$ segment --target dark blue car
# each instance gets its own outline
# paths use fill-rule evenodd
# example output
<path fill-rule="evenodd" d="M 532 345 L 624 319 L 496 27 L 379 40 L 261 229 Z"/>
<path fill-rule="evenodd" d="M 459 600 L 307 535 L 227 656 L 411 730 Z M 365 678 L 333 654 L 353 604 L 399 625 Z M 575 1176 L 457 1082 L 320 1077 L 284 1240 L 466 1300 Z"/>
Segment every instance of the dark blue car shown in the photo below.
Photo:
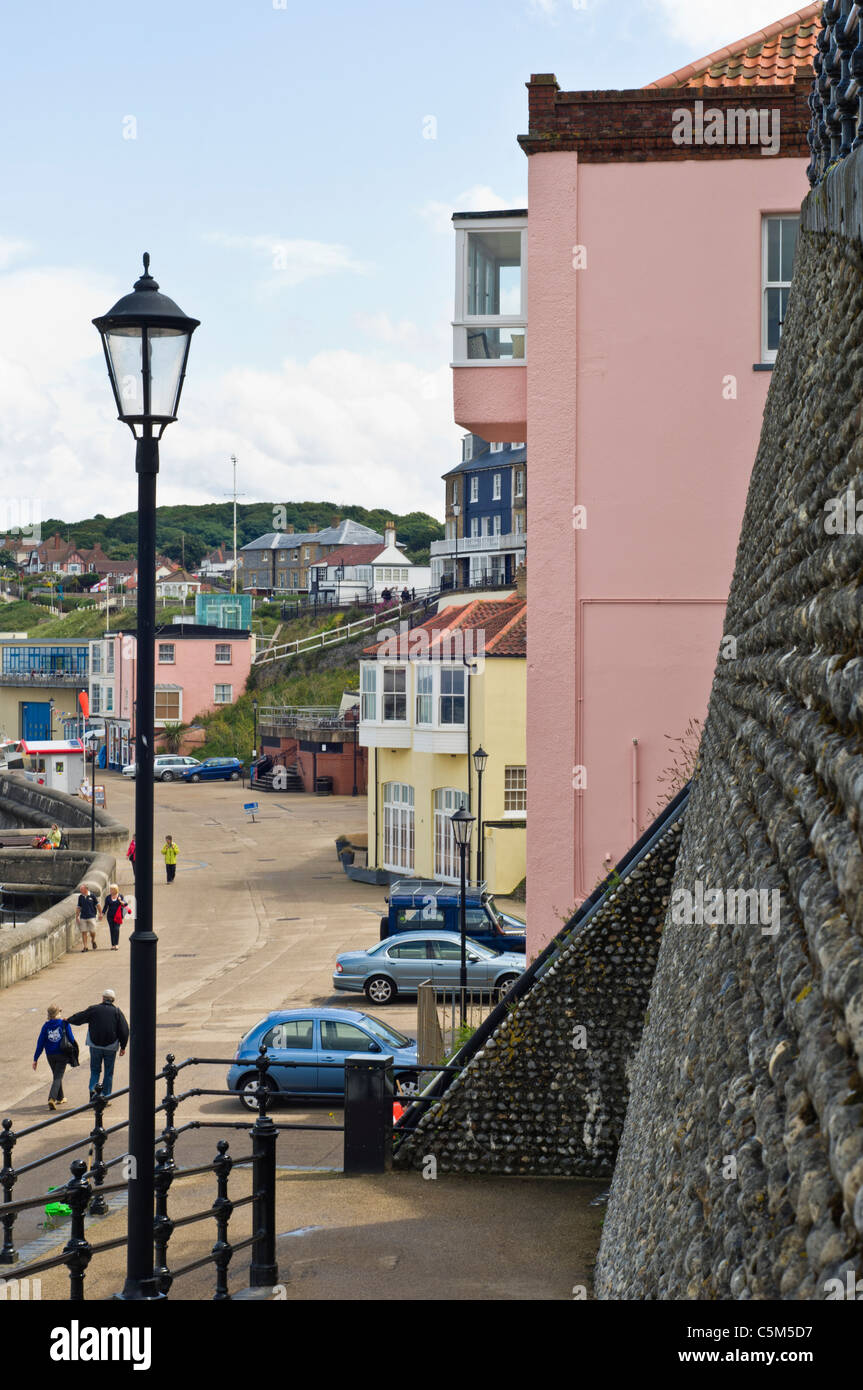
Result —
<path fill-rule="evenodd" d="M 396 1082 L 404 1092 L 416 1092 L 418 1076 L 417 1042 L 389 1025 L 360 1011 L 332 1008 L 309 1008 L 271 1013 L 242 1038 L 227 1076 L 227 1085 L 250 1109 L 257 1110 L 258 1073 L 255 1067 L 261 1042 L 265 1042 L 270 1063 L 265 1083 L 273 1093 L 287 1097 L 300 1096 L 344 1098 L 344 1060 L 346 1056 L 366 1053 L 392 1056 Z"/>
<path fill-rule="evenodd" d="M 197 783 L 203 780 L 219 780 L 234 781 L 239 780 L 243 772 L 243 764 L 238 758 L 209 758 L 195 767 L 187 769 L 183 774 L 184 780 Z"/>

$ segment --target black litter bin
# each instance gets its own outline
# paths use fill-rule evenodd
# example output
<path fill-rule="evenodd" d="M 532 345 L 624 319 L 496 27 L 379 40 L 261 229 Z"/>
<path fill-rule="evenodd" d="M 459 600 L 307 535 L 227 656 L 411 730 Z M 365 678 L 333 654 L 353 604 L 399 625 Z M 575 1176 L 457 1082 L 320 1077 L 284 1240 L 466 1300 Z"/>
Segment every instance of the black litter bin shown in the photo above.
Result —
<path fill-rule="evenodd" d="M 330 795 L 333 793 L 334 779 L 330 776 L 318 776 L 315 782 L 315 793 L 318 795 Z"/>

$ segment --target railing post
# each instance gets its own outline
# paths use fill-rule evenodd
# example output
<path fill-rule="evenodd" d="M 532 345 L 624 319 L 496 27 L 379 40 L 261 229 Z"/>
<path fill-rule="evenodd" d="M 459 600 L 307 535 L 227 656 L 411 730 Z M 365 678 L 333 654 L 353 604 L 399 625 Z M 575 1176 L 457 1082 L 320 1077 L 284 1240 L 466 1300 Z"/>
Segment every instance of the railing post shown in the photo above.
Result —
<path fill-rule="evenodd" d="M 358 1054 L 345 1057 L 344 1172 L 348 1174 L 376 1174 L 390 1171 L 392 1165 L 393 1109 L 394 1090 L 392 1057 Z"/>
<path fill-rule="evenodd" d="M 90 1171 L 96 1187 L 89 1209 L 91 1215 L 96 1216 L 106 1215 L 108 1208 L 100 1189 L 107 1173 L 107 1167 L 103 1159 L 104 1147 L 107 1136 L 103 1123 L 104 1110 L 108 1100 L 102 1095 L 102 1083 L 97 1083 L 92 1100 L 95 1122 L 90 1134 L 94 1159 Z"/>
<path fill-rule="evenodd" d="M 167 1263 L 168 1244 L 174 1229 L 174 1224 L 169 1217 L 167 1208 L 169 1192 L 175 1173 L 172 1148 L 162 1147 L 156 1153 L 156 1166 L 154 1172 L 155 1209 L 154 1222 L 154 1278 L 161 1293 L 166 1296 L 171 1286 L 172 1278 Z"/>
<path fill-rule="evenodd" d="M 217 1142 L 217 1155 L 212 1164 L 217 1175 L 217 1196 L 213 1206 L 217 1227 L 217 1239 L 212 1249 L 217 1272 L 215 1301 L 229 1300 L 230 1295 L 228 1289 L 228 1267 L 234 1251 L 228 1241 L 228 1224 L 234 1208 L 228 1196 L 228 1179 L 234 1162 L 228 1154 L 229 1142 L 223 1139 Z"/>
<path fill-rule="evenodd" d="M 65 1190 L 64 1196 L 72 1210 L 70 1238 L 63 1251 L 70 1274 L 70 1302 L 84 1301 L 84 1276 L 92 1254 L 90 1243 L 86 1240 L 84 1218 L 90 1199 L 90 1186 L 87 1176 L 87 1166 L 85 1160 L 75 1159 L 70 1166 L 72 1177 Z"/>
<path fill-rule="evenodd" d="M 259 1114 L 250 1132 L 253 1145 L 253 1229 L 256 1238 L 252 1250 L 249 1279 L 251 1288 L 270 1287 L 278 1281 L 278 1266 L 276 1260 L 275 1202 L 277 1129 L 266 1110 L 270 1095 L 266 1082 L 269 1061 L 262 1043 L 256 1063 L 258 1071 L 258 1100 Z"/>
<path fill-rule="evenodd" d="M 4 1117 L 0 1139 L 0 1148 L 2 1148 L 3 1164 L 0 1174 L 0 1182 L 3 1188 L 4 1202 L 11 1202 L 17 1175 L 11 1160 L 13 1151 L 17 1138 L 12 1128 L 12 1120 Z M 16 1218 L 16 1213 L 2 1215 L 3 1231 L 3 1245 L 0 1254 L 0 1264 L 7 1265 L 17 1263 L 19 1256 L 14 1244 L 13 1229 Z"/>

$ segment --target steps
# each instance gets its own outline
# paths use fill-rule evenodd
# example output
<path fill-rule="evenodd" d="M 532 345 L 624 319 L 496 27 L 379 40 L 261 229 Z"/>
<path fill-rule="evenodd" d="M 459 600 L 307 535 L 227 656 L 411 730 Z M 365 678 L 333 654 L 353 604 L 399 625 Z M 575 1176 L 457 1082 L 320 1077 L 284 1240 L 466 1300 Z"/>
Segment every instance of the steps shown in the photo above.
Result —
<path fill-rule="evenodd" d="M 304 786 L 296 764 L 288 766 L 276 765 L 265 774 L 256 779 L 254 786 L 254 791 L 282 793 L 304 792 Z"/>

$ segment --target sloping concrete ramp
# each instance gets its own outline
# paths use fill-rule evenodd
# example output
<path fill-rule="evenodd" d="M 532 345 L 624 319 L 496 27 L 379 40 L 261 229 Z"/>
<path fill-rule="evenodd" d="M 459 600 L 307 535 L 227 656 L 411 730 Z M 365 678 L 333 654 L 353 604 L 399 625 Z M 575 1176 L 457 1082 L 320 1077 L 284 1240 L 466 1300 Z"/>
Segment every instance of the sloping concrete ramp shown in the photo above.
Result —
<path fill-rule="evenodd" d="M 414 1104 L 403 1119 L 395 1161 L 399 1167 L 421 1167 L 433 1155 L 441 1172 L 558 1175 L 606 1178 L 613 1168 L 627 1106 L 629 1068 L 641 1035 L 689 792 L 685 787 L 531 967 L 453 1060 L 465 1068 L 453 1081 L 441 1073 L 424 1094 L 437 1097 L 432 1105 Z"/>

